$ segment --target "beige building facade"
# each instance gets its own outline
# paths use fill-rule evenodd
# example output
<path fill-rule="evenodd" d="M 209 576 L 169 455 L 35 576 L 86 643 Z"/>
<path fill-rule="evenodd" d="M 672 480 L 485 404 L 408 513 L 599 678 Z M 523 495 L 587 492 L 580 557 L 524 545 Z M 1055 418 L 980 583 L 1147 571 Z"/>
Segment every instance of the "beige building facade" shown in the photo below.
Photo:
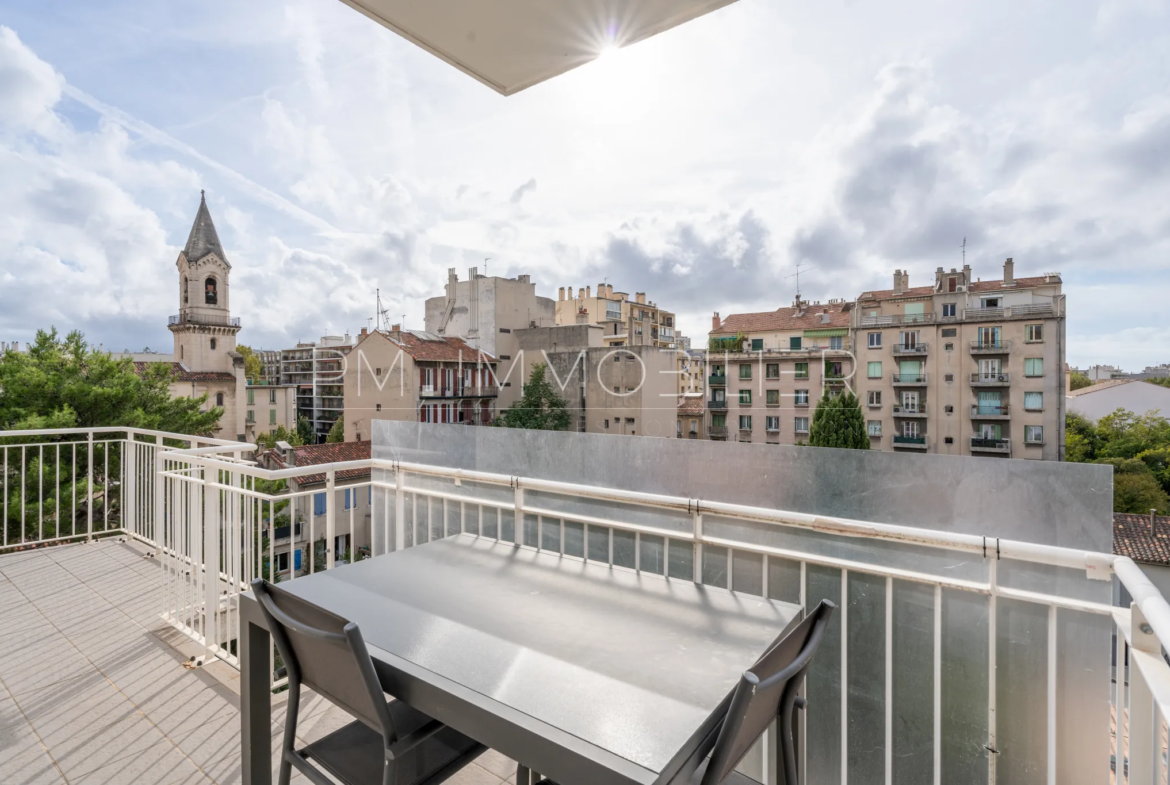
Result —
<path fill-rule="evenodd" d="M 1064 459 L 1065 300 L 1059 274 L 1049 273 L 1037 277 L 1015 278 L 1013 259 L 1006 260 L 1001 278 L 984 282 L 972 278 L 970 266 L 947 272 L 938 267 L 933 285 L 911 288 L 906 271 L 895 271 L 892 289 L 862 293 L 853 307 L 851 329 L 858 368 L 853 383 L 865 413 L 872 447 L 879 449 L 1053 460 Z"/>
<path fill-rule="evenodd" d="M 495 358 L 460 339 L 426 332 L 394 329 L 390 331 L 363 331 L 347 360 L 344 375 L 344 433 L 346 442 L 370 439 L 373 420 L 390 420 L 477 425 L 491 425 L 497 414 L 498 387 Z"/>
<path fill-rule="evenodd" d="M 667 349 L 677 348 L 678 338 L 675 314 L 660 308 L 655 303 L 648 301 L 645 293 L 636 293 L 632 300 L 626 292 L 615 292 L 611 284 L 599 283 L 595 294 L 591 286 L 578 288 L 575 296 L 571 287 L 561 287 L 558 291 L 555 323 L 559 325 L 588 324 L 600 325 L 603 329 L 603 340 L 606 346 L 631 346 L 644 345 Z"/>
<path fill-rule="evenodd" d="M 777 444 L 794 444 L 808 441 L 813 409 L 827 388 L 833 396 L 845 391 L 854 373 L 849 327 L 852 303 L 832 299 L 825 304 L 796 300 L 793 305 L 769 312 L 733 314 L 722 319 L 715 313 L 706 358 L 708 397 L 705 402 L 708 439 Z"/>
<path fill-rule="evenodd" d="M 266 384 L 248 384 L 245 390 L 245 428 L 246 440 L 254 443 L 258 435 L 272 432 L 281 427 L 295 432 L 297 428 L 297 388 L 292 385 Z"/>
<path fill-rule="evenodd" d="M 425 303 L 425 331 L 443 337 L 460 338 L 474 349 L 481 349 L 496 362 L 499 382 L 499 407 L 506 408 L 519 398 L 523 367 L 518 358 L 519 346 L 514 333 L 519 330 L 553 326 L 556 322 L 555 303 L 550 298 L 537 296 L 536 288 L 529 275 L 519 275 L 514 278 L 490 277 L 478 274 L 477 268 L 470 268 L 467 281 L 459 281 L 454 269 L 450 268 L 444 296 L 427 299 Z"/>

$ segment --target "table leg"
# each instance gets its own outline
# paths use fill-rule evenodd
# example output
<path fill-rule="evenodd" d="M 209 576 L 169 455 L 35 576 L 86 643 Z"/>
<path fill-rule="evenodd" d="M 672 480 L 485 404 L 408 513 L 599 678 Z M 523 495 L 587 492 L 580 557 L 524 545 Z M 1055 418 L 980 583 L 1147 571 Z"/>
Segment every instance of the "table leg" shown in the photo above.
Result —
<path fill-rule="evenodd" d="M 521 764 L 517 769 L 516 785 L 531 785 L 532 782 L 530 770 Z"/>
<path fill-rule="evenodd" d="M 243 785 L 272 785 L 272 759 L 271 755 L 272 731 L 270 636 L 266 628 L 245 620 L 242 626 L 240 653 L 241 683 L 240 703 L 241 713 L 241 768 Z"/>

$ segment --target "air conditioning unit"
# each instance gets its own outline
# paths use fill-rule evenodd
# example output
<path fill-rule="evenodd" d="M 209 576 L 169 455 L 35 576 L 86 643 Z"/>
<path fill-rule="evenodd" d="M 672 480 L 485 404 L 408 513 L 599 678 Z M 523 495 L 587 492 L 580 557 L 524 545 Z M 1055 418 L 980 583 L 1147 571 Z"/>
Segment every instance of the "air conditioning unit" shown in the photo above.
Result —
<path fill-rule="evenodd" d="M 957 292 L 966 292 L 967 290 L 967 286 L 965 285 L 958 285 L 956 289 Z"/>
<path fill-rule="evenodd" d="M 1002 382 L 1006 381 L 1006 376 L 1004 375 L 999 375 L 998 378 L 998 382 Z"/>

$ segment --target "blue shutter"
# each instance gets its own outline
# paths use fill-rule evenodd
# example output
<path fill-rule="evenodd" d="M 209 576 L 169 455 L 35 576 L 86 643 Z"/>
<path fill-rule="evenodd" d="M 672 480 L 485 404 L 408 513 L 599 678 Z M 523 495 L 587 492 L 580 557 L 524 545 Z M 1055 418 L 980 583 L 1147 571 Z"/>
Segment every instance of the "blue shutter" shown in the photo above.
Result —
<path fill-rule="evenodd" d="M 314 495 L 314 515 L 317 516 L 326 514 L 326 494 L 323 492 Z"/>
<path fill-rule="evenodd" d="M 294 569 L 298 571 L 301 569 L 302 561 L 302 552 L 301 548 L 294 551 Z"/>

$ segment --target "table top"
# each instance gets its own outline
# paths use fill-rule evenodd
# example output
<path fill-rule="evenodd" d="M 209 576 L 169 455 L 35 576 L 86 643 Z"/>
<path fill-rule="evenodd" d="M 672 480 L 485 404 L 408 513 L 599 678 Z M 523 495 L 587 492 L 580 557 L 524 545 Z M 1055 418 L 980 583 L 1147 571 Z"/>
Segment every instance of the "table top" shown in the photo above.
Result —
<path fill-rule="evenodd" d="M 282 588 L 357 623 L 367 643 L 653 772 L 660 772 L 732 689 L 740 675 L 801 612 L 800 606 L 586 562 L 463 534 L 280 584 Z"/>

